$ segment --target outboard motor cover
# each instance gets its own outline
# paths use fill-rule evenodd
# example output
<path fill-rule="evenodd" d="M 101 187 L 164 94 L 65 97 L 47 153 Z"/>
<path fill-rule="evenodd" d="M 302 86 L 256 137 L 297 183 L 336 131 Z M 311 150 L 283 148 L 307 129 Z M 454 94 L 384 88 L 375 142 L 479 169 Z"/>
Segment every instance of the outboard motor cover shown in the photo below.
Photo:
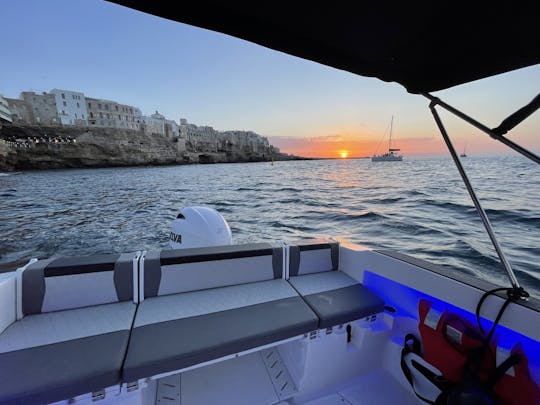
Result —
<path fill-rule="evenodd" d="M 177 214 L 176 219 L 172 222 L 170 236 L 170 246 L 174 249 L 229 245 L 232 244 L 232 236 L 230 228 L 225 219 L 214 209 L 207 207 L 185 207 Z"/>

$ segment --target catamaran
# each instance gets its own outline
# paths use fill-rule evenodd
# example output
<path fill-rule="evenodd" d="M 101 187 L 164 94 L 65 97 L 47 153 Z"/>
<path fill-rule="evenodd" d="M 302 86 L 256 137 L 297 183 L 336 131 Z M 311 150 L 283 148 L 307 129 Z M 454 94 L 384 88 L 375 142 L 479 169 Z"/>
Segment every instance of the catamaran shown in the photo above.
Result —
<path fill-rule="evenodd" d="M 396 153 L 401 150 L 397 148 L 392 148 L 392 139 L 393 121 L 393 117 L 392 115 L 390 126 L 388 152 L 383 154 L 377 155 L 372 156 L 372 162 L 396 161 L 402 161 L 403 156 Z"/>
<path fill-rule="evenodd" d="M 504 136 L 540 107 L 540 96 L 491 129 L 435 96 L 431 92 L 539 63 L 537 12 L 533 4 L 508 5 L 495 3 L 480 10 L 443 5 L 364 3 L 355 7 L 289 3 L 282 7 L 273 3 L 185 2 L 177 9 L 174 2 L 118 0 L 120 4 L 169 19 L 232 35 L 270 48 L 358 74 L 396 82 L 428 100 L 430 110 L 508 277 L 506 285 L 497 285 L 401 253 L 326 240 L 277 241 L 230 246 L 228 226 L 216 211 L 199 207 L 184 208 L 174 221 L 170 239 L 174 248 L 101 255 L 33 260 L 15 271 L 0 276 L 0 404 L 58 403 L 63 404 L 340 404 L 538 404 L 540 400 L 540 302 L 522 288 L 459 159 L 439 112 L 443 108 L 538 164 L 540 157 Z"/>

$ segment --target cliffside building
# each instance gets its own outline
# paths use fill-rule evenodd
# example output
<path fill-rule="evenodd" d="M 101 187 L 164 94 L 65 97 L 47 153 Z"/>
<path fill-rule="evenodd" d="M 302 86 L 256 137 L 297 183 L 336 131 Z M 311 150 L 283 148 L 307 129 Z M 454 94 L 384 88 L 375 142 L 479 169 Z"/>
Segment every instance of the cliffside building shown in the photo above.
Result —
<path fill-rule="evenodd" d="M 192 149 L 196 152 L 217 152 L 219 143 L 218 138 L 218 132 L 209 126 L 202 126 L 200 127 L 189 123 L 184 119 L 181 118 L 179 128 L 180 137 L 184 138 L 186 142 L 190 144 Z"/>
<path fill-rule="evenodd" d="M 87 125 L 87 114 L 85 97 L 83 93 L 66 90 L 54 89 L 50 93 L 54 96 L 57 114 L 61 124 L 64 125 L 78 125 L 83 126 Z"/>
<path fill-rule="evenodd" d="M 57 125 L 61 123 L 58 116 L 55 95 L 51 93 L 42 92 L 41 94 L 33 92 L 22 92 L 20 97 L 25 103 L 28 111 L 29 123 L 45 125 Z"/>
<path fill-rule="evenodd" d="M 5 100 L 0 94 L 0 125 L 3 123 L 12 123 L 13 119 L 12 120 L 11 112 L 9 108 L 7 100 Z"/>
<path fill-rule="evenodd" d="M 12 117 L 13 123 L 24 124 L 31 123 L 31 119 L 28 107 L 26 103 L 23 99 L 19 99 L 5 98 L 8 104 L 9 109 Z"/>
<path fill-rule="evenodd" d="M 88 114 L 88 125 L 98 127 L 107 127 L 134 130 L 138 130 L 141 128 L 142 120 L 142 114 L 140 109 L 136 107 L 122 104 L 109 100 L 98 99 L 87 97 L 86 100 L 86 107 Z"/>
<path fill-rule="evenodd" d="M 157 111 L 150 116 L 143 116 L 142 118 L 143 128 L 146 134 L 150 135 L 155 134 L 160 135 L 164 135 L 168 137 L 179 137 L 180 133 L 178 124 L 173 120 L 169 120 Z"/>

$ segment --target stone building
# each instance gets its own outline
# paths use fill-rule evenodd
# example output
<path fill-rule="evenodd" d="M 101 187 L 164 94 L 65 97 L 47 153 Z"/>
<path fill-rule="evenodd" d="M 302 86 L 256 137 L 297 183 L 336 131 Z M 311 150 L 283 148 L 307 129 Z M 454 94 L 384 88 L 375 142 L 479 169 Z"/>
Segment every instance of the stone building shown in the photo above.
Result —
<path fill-rule="evenodd" d="M 179 127 L 177 123 L 173 120 L 169 120 L 165 119 L 164 126 L 165 135 L 168 137 L 172 137 L 176 138 L 180 136 Z"/>
<path fill-rule="evenodd" d="M 144 132 L 149 135 L 165 135 L 165 117 L 157 111 L 150 116 L 142 116 L 142 120 Z"/>
<path fill-rule="evenodd" d="M 10 110 L 13 123 L 27 124 L 32 122 L 31 119 L 27 104 L 25 102 L 23 99 L 19 99 L 5 98 L 8 104 L 9 110 Z"/>
<path fill-rule="evenodd" d="M 54 89 L 49 92 L 54 95 L 57 114 L 62 125 L 74 125 L 87 126 L 87 113 L 85 97 L 83 93 L 73 91 L 58 89 Z"/>
<path fill-rule="evenodd" d="M 122 104 L 109 100 L 98 99 L 87 97 L 86 100 L 86 107 L 88 115 L 88 125 L 98 127 L 107 127 L 134 130 L 138 130 L 141 128 L 142 120 L 142 114 L 140 109 L 136 107 Z"/>
<path fill-rule="evenodd" d="M 57 111 L 55 95 L 51 93 L 44 92 L 40 94 L 33 92 L 22 92 L 20 97 L 25 103 L 28 111 L 29 123 L 45 125 L 57 125 L 61 124 Z"/>
<path fill-rule="evenodd" d="M 186 119 L 181 119 L 179 127 L 180 137 L 184 138 L 191 146 L 195 152 L 217 152 L 220 148 L 220 144 L 218 136 L 218 132 L 209 126 L 197 126 L 193 124 L 189 124 Z"/>
<path fill-rule="evenodd" d="M 0 124 L 5 123 L 12 123 L 12 120 L 13 121 L 11 112 L 9 108 L 7 100 L 5 100 L 0 94 Z"/>

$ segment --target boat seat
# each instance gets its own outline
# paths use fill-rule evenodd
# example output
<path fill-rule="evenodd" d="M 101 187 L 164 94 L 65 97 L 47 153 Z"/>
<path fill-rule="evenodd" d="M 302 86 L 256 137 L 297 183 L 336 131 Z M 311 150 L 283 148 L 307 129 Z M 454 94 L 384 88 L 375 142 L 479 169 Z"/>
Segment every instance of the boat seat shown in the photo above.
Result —
<path fill-rule="evenodd" d="M 319 319 L 319 328 L 326 328 L 345 323 L 382 312 L 384 308 L 384 301 L 366 287 L 346 274 L 338 270 L 339 244 L 334 242 L 316 240 L 314 241 L 303 241 L 289 247 L 289 282 L 317 315 Z"/>
<path fill-rule="evenodd" d="M 223 247 L 150 252 L 144 260 L 144 300 L 139 304 L 122 378 L 127 382 L 177 370 L 306 333 L 317 328 L 318 319 L 290 285 L 282 278 L 283 264 L 283 248 L 267 244 L 249 244 Z"/>
<path fill-rule="evenodd" d="M 62 400 L 118 384 L 121 380 L 121 369 L 127 348 L 130 331 L 134 317 L 136 305 L 133 301 L 133 264 L 134 254 L 116 254 L 37 261 L 26 268 L 22 274 L 22 318 L 9 326 L 0 335 L 0 403 L 47 403 Z"/>

